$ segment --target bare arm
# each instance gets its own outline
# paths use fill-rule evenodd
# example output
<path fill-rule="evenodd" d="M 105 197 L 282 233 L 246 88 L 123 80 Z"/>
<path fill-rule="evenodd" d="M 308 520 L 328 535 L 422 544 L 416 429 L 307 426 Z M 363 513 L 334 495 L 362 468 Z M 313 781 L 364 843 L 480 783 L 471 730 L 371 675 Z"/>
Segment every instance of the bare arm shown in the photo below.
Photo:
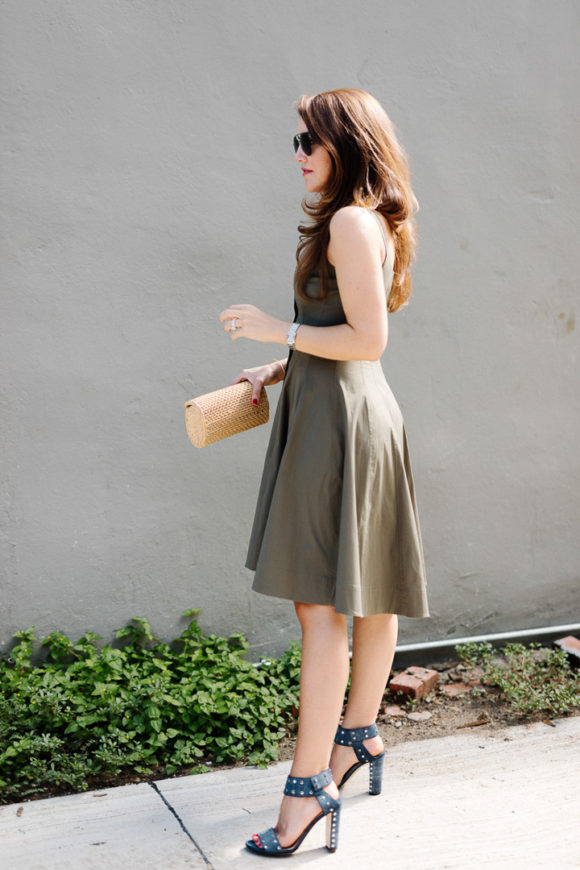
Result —
<path fill-rule="evenodd" d="M 331 220 L 328 256 L 335 268 L 340 295 L 347 323 L 331 327 L 301 326 L 297 333 L 296 348 L 312 355 L 341 360 L 365 359 L 378 360 L 386 347 L 388 336 L 387 310 L 382 265 L 384 246 L 376 220 L 363 209 L 356 207 L 348 207 L 336 213 Z"/>
<path fill-rule="evenodd" d="M 384 247 L 377 221 L 363 209 L 350 205 L 336 213 L 331 220 L 328 255 L 336 270 L 339 291 L 347 322 L 338 326 L 320 327 L 302 325 L 298 331 L 295 346 L 297 350 L 328 359 L 347 360 L 378 360 L 386 347 L 388 335 L 387 311 L 382 269 Z M 236 318 L 237 328 L 232 334 L 232 338 L 245 337 L 259 341 L 286 344 L 286 336 L 291 323 L 274 318 L 252 305 L 231 305 L 221 313 L 220 318 L 228 331 L 232 318 Z"/>

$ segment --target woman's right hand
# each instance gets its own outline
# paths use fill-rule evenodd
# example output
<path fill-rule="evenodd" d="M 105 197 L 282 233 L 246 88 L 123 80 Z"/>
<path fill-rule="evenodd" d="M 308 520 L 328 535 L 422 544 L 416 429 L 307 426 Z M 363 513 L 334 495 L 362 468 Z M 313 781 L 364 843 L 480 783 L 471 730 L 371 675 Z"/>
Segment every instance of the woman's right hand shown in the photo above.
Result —
<path fill-rule="evenodd" d="M 257 405 L 263 387 L 275 384 L 284 379 L 285 369 L 283 361 L 276 361 L 269 364 L 252 368 L 242 370 L 240 374 L 231 382 L 231 385 L 245 381 L 249 381 L 252 385 L 253 389 L 252 394 L 252 403 Z"/>

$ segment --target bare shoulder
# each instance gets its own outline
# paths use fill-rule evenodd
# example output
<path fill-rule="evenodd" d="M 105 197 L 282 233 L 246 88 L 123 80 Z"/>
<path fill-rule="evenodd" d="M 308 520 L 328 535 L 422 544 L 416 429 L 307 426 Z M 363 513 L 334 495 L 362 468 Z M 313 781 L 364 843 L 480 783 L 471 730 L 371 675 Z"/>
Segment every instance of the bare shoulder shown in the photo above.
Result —
<path fill-rule="evenodd" d="M 361 233 L 365 234 L 376 229 L 376 221 L 369 209 L 354 205 L 341 207 L 332 217 L 330 223 L 330 228 L 331 234 L 340 235 L 352 233 Z"/>
<path fill-rule="evenodd" d="M 351 256 L 357 252 L 377 255 L 381 255 L 384 246 L 382 236 L 378 222 L 369 209 L 353 205 L 349 205 L 340 209 L 332 216 L 329 227 L 330 231 L 330 237 L 328 249 L 328 257 L 331 263 L 335 264 L 335 258 L 342 256 Z"/>

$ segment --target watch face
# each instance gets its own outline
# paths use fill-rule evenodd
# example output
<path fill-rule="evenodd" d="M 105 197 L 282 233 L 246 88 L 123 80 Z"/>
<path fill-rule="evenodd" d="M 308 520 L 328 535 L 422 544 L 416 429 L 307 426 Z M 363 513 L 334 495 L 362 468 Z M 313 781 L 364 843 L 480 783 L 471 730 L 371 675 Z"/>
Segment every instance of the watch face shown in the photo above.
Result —
<path fill-rule="evenodd" d="M 288 347 L 293 348 L 295 343 L 296 334 L 300 325 L 301 324 L 294 322 L 290 328 L 287 335 L 287 343 Z"/>

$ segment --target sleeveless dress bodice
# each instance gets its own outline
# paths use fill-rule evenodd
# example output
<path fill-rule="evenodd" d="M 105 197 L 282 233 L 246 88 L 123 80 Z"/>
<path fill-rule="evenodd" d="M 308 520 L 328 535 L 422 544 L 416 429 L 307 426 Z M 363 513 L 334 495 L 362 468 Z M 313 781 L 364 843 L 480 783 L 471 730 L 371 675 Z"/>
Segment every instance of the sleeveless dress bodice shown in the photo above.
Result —
<path fill-rule="evenodd" d="M 386 381 L 380 361 L 326 359 L 295 350 L 290 355 L 268 445 L 246 563 L 255 573 L 253 589 L 264 594 L 309 603 L 331 605 L 340 613 L 363 616 L 379 613 L 396 613 L 411 617 L 429 616 L 424 559 L 407 438 L 401 411 Z M 330 264 L 326 296 L 322 299 L 320 277 L 312 275 L 305 286 L 305 297 L 294 295 L 298 322 L 326 328 L 346 322 L 334 269 Z M 392 264 L 387 256 L 383 270 L 386 297 L 393 281 Z"/>

